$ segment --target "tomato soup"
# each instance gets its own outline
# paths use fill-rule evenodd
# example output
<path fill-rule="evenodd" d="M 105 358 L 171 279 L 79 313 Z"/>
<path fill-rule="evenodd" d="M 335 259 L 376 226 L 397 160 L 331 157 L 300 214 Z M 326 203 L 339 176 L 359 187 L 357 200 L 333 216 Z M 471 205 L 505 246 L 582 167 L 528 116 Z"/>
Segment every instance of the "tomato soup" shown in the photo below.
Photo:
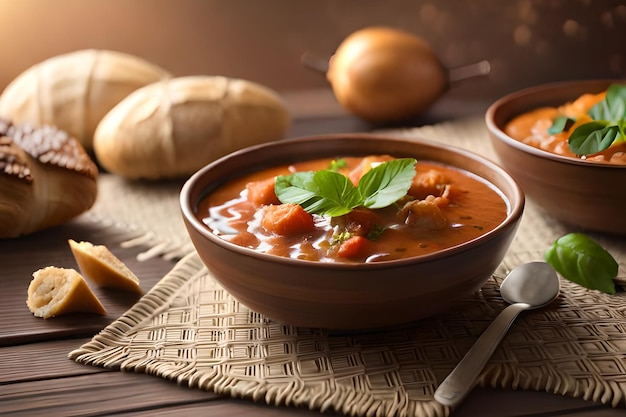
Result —
<path fill-rule="evenodd" d="M 485 180 L 471 173 L 435 162 L 417 161 L 409 176 L 410 185 L 405 195 L 384 208 L 356 207 L 347 213 L 337 216 L 322 215 L 308 212 L 297 204 L 280 202 L 276 193 L 276 177 L 302 172 L 317 172 L 332 167 L 356 185 L 368 170 L 377 165 L 395 159 L 386 156 L 344 157 L 336 159 L 320 159 L 272 168 L 244 176 L 219 187 L 201 200 L 197 216 L 217 236 L 232 243 L 258 251 L 279 256 L 323 262 L 347 262 L 354 263 L 386 261 L 428 254 L 472 240 L 497 227 L 507 216 L 508 206 L 498 190 Z"/>
<path fill-rule="evenodd" d="M 617 141 L 607 149 L 587 155 L 579 155 L 570 148 L 569 140 L 574 130 L 585 123 L 594 122 L 589 112 L 592 107 L 605 100 L 606 91 L 596 94 L 583 94 L 574 101 L 555 107 L 544 107 L 535 109 L 516 117 L 507 123 L 504 130 L 506 134 L 515 139 L 532 146 L 553 153 L 583 160 L 615 164 L 626 164 L 626 141 Z M 556 120 L 562 116 L 571 120 L 571 125 L 555 134 L 550 131 Z"/>

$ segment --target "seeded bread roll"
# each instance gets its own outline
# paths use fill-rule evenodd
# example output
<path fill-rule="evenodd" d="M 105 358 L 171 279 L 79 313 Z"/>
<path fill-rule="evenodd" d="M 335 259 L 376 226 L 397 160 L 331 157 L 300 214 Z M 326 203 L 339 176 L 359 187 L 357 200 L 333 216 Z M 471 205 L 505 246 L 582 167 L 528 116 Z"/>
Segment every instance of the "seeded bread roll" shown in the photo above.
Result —
<path fill-rule="evenodd" d="M 133 92 L 109 112 L 98 125 L 94 137 L 94 152 L 101 166 L 109 171 L 131 179 L 147 179 L 151 180 L 186 177 L 210 162 L 228 153 L 252 145 L 284 138 L 291 122 L 291 117 L 285 105 L 277 93 L 263 86 L 248 81 L 217 76 L 190 76 L 171 79 L 146 86 Z"/>
<path fill-rule="evenodd" d="M 106 310 L 83 278 L 76 270 L 49 266 L 33 273 L 33 279 L 28 288 L 27 305 L 29 309 L 36 317 L 49 318 L 72 313 L 92 313 L 102 315 L 106 314 Z"/>
<path fill-rule="evenodd" d="M 37 126 L 54 125 L 77 139 L 87 151 L 91 151 L 94 131 L 98 123 L 108 111 L 134 90 L 156 81 L 171 76 L 168 72 L 158 66 L 138 57 L 124 53 L 106 50 L 86 49 L 51 57 L 27 69 L 13 80 L 6 88 L 0 97 L 0 116 L 6 117 L 17 123 L 31 123 Z"/>
<path fill-rule="evenodd" d="M 77 140 L 62 131 L 50 126 L 35 128 L 28 125 L 14 125 L 10 122 L 0 119 L 0 238 L 11 238 L 29 234 L 66 222 L 89 209 L 95 201 L 97 194 L 97 167 Z"/>

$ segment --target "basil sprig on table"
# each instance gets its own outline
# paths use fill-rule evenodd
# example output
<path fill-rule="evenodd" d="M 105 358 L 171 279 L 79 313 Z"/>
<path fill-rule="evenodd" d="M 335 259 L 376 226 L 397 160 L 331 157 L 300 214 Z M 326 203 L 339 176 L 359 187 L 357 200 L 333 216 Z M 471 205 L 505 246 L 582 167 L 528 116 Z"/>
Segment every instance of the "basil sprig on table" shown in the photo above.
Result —
<path fill-rule="evenodd" d="M 550 265 L 565 278 L 586 288 L 598 290 L 610 294 L 615 294 L 616 290 L 613 279 L 618 275 L 618 264 L 609 252 L 588 236 L 581 233 L 570 233 L 556 240 L 546 253 L 545 258 Z"/>
<path fill-rule="evenodd" d="M 607 90 L 604 100 L 595 104 L 587 113 L 593 120 L 577 127 L 570 135 L 568 142 L 569 147 L 576 155 L 588 155 L 600 152 L 608 148 L 616 142 L 626 140 L 626 85 L 612 84 Z M 571 126 L 573 119 L 562 116 L 555 119 L 552 126 L 549 130 L 549 134 L 556 134 L 566 130 Z"/>
<path fill-rule="evenodd" d="M 416 160 L 411 158 L 400 158 L 385 162 L 373 168 L 363 175 L 356 186 L 344 175 L 332 169 L 316 171 L 297 172 L 287 176 L 277 176 L 275 183 L 275 191 L 278 198 L 282 203 L 291 203 L 300 204 L 308 213 L 336 217 L 346 214 L 358 207 L 364 207 L 374 209 L 386 207 L 394 203 L 406 195 L 414 177 Z"/>

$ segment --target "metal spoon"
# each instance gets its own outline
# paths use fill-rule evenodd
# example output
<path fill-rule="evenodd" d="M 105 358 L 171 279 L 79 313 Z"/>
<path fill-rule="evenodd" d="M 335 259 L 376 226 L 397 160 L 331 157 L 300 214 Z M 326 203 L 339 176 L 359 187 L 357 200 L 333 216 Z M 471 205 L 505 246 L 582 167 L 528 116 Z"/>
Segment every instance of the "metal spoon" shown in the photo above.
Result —
<path fill-rule="evenodd" d="M 542 307 L 550 303 L 558 296 L 560 289 L 560 282 L 556 273 L 550 265 L 544 262 L 529 262 L 514 268 L 503 281 L 500 288 L 502 298 L 511 305 L 504 309 L 492 323 L 483 333 L 464 357 L 436 390 L 434 397 L 441 404 L 453 407 L 459 403 L 473 387 L 478 376 L 519 313 L 525 310 Z"/>

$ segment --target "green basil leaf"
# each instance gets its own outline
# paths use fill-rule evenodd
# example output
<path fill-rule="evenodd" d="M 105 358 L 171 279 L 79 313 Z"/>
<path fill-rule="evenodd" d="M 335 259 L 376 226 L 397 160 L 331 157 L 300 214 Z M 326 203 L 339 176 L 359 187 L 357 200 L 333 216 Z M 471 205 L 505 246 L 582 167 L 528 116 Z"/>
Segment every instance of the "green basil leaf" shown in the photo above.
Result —
<path fill-rule="evenodd" d="M 349 178 L 331 169 L 316 171 L 299 172 L 285 176 L 278 176 L 275 181 L 275 191 L 278 198 L 282 203 L 293 203 L 301 205 L 308 213 L 337 217 L 348 213 L 357 207 L 382 208 L 390 205 L 406 195 L 414 177 L 416 160 L 411 158 L 401 158 L 382 163 L 369 171 L 360 179 L 358 187 L 354 186 Z"/>
<path fill-rule="evenodd" d="M 612 84 L 607 90 L 605 99 L 601 102 L 597 103 L 589 110 L 588 114 L 595 120 L 607 120 L 615 123 L 620 120 L 626 119 L 626 85 Z"/>
<path fill-rule="evenodd" d="M 569 147 L 576 155 L 588 155 L 597 153 L 609 148 L 615 142 L 621 137 L 620 127 L 616 125 L 612 125 L 605 121 L 593 121 L 579 126 L 573 131 L 568 140 Z"/>
<path fill-rule="evenodd" d="M 574 119 L 564 116 L 558 116 L 553 122 L 552 126 L 548 130 L 549 135 L 555 135 L 563 132 L 569 129 L 575 121 Z"/>
<path fill-rule="evenodd" d="M 595 104 L 588 112 L 593 121 L 582 125 L 576 128 L 569 138 L 568 143 L 571 150 L 578 155 L 588 155 L 600 152 L 608 148 L 614 143 L 626 139 L 625 129 L 626 117 L 626 85 L 612 84 L 607 89 L 605 99 Z"/>
<path fill-rule="evenodd" d="M 617 139 L 616 142 L 621 141 L 626 141 L 626 119 L 625 119 L 617 122 L 617 126 L 619 130 L 620 134 L 620 138 Z"/>
<path fill-rule="evenodd" d="M 310 213 L 334 217 L 346 214 L 359 205 L 362 200 L 356 188 L 347 177 L 334 171 L 325 170 L 316 172 L 311 171 L 299 172 L 286 176 L 278 176 L 275 181 L 275 191 L 278 198 L 282 203 L 292 203 L 301 205 L 306 211 Z"/>
<path fill-rule="evenodd" d="M 545 258 L 548 263 L 565 278 L 586 288 L 597 290 L 613 295 L 616 291 L 614 279 L 618 274 L 618 264 L 612 256 L 594 240 L 582 233 L 570 233 L 556 240 L 546 253 Z"/>
<path fill-rule="evenodd" d="M 406 195 L 413 179 L 416 174 L 415 171 L 416 160 L 411 158 L 399 158 L 374 167 L 361 177 L 358 184 L 358 188 L 361 195 L 365 196 L 362 206 L 373 209 L 387 207 Z"/>
<path fill-rule="evenodd" d="M 314 181 L 314 171 L 308 171 L 306 172 L 300 172 L 287 176 L 278 176 L 275 181 L 275 192 L 280 201 L 284 203 L 293 203 L 303 205 L 309 201 L 316 198 L 319 193 L 317 185 Z"/>
<path fill-rule="evenodd" d="M 319 200 L 305 208 L 308 212 L 335 217 L 346 214 L 362 204 L 362 198 L 358 190 L 347 177 L 337 172 L 329 170 L 315 172 L 314 179 L 318 186 L 319 190 Z"/>

